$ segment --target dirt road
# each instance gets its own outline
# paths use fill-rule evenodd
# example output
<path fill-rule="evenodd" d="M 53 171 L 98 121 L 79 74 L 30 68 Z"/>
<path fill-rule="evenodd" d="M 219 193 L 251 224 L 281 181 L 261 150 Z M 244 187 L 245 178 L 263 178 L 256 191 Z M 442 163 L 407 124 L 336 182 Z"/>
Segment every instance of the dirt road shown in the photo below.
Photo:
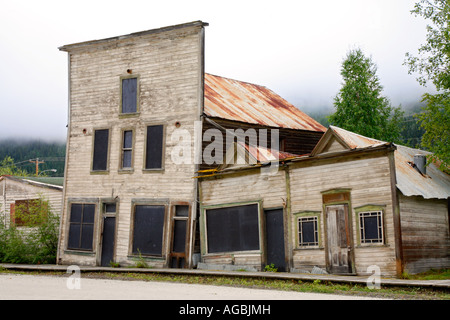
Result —
<path fill-rule="evenodd" d="M 161 282 L 131 281 L 98 279 L 84 278 L 73 278 L 52 276 L 7 274 L 0 274 L 0 300 L 20 300 L 25 299 L 29 300 L 38 299 L 51 300 L 55 299 L 62 300 L 88 300 L 92 299 L 111 300 L 214 300 L 312 300 L 369 299 L 362 297 L 333 295 L 329 294 L 305 293 L 230 287 Z"/>

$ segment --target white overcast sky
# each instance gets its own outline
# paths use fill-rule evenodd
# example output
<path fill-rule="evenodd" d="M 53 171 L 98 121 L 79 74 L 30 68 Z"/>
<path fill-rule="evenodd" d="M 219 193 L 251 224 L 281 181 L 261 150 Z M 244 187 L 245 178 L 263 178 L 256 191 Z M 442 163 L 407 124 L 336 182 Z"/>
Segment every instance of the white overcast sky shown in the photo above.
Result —
<path fill-rule="evenodd" d="M 143 0 L 79 0 L 75 1 L 57 0 L 0 0 L 0 140 L 14 138 L 65 139 L 67 119 L 67 53 L 57 50 L 62 45 L 110 37 L 199 20 L 210 23 L 206 30 L 206 72 L 266 86 L 309 114 L 322 107 L 332 107 L 334 97 L 341 86 L 340 68 L 347 51 L 359 47 L 377 64 L 384 95 L 389 98 L 394 106 L 411 104 L 420 101 L 420 95 L 428 90 L 419 85 L 403 64 L 406 52 L 417 53 L 418 46 L 425 42 L 426 21 L 409 13 L 417 0 L 280 0 L 276 1 L 256 0 L 183 0 Z"/>

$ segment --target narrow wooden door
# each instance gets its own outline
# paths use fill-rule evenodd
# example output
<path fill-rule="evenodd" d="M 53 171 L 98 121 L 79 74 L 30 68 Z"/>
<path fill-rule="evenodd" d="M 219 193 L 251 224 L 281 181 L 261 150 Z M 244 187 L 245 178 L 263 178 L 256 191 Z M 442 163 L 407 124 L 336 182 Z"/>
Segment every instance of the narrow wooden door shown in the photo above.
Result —
<path fill-rule="evenodd" d="M 286 271 L 285 251 L 284 234 L 284 228 L 283 209 L 276 209 L 272 210 L 265 210 L 266 222 L 266 237 L 267 259 L 267 265 L 273 264 L 278 270 L 282 272 Z"/>
<path fill-rule="evenodd" d="M 352 267 L 352 256 L 350 255 L 351 247 L 351 240 L 348 216 L 348 205 L 334 205 L 326 207 L 327 231 L 327 253 L 328 257 L 327 262 L 329 271 L 334 274 L 346 274 L 351 273 Z"/>
<path fill-rule="evenodd" d="M 115 231 L 115 217 L 104 217 L 103 230 L 102 242 L 102 246 L 101 265 L 104 266 L 110 266 L 110 262 L 114 261 L 114 253 Z"/>

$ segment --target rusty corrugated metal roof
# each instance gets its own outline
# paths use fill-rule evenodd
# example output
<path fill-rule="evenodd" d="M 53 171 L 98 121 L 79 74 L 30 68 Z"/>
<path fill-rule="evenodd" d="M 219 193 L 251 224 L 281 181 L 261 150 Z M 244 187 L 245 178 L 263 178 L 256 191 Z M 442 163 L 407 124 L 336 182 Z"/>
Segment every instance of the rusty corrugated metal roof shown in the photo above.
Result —
<path fill-rule="evenodd" d="M 255 146 L 238 142 L 241 146 L 245 148 L 258 162 L 262 162 L 284 160 L 290 158 L 298 157 L 300 156 L 294 154 L 274 149 L 271 149 L 260 146 Z"/>
<path fill-rule="evenodd" d="M 426 175 L 422 174 L 411 165 L 414 161 L 414 156 L 418 154 L 429 155 L 430 153 L 419 149 L 415 149 L 400 145 L 395 144 L 396 148 L 394 152 L 397 186 L 404 196 L 421 196 L 426 199 L 436 198 L 439 199 L 447 199 L 450 195 L 450 176 L 439 170 L 437 166 L 433 163 L 429 164 L 426 169 Z M 331 130 L 341 138 L 351 149 L 368 148 L 382 145 L 387 143 L 382 141 L 362 136 L 357 134 L 334 126 L 330 126 L 329 130 Z"/>
<path fill-rule="evenodd" d="M 211 117 L 256 124 L 273 127 L 285 128 L 320 132 L 324 132 L 326 128 L 272 91 L 266 87 L 213 75 L 209 74 L 205 74 L 204 99 L 204 112 L 207 116 Z"/>

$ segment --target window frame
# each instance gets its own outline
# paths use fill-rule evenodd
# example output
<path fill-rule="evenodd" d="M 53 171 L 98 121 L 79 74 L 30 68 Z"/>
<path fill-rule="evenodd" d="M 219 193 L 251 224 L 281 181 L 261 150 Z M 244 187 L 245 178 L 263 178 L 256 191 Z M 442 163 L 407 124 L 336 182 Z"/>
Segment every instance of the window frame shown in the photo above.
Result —
<path fill-rule="evenodd" d="M 108 174 L 109 172 L 110 153 L 111 141 L 111 135 L 112 131 L 110 127 L 101 127 L 97 128 L 93 128 L 92 140 L 91 155 L 91 160 L 90 173 L 93 174 Z M 106 149 L 107 154 L 106 157 L 106 168 L 104 169 L 94 169 L 95 151 L 96 143 L 95 145 L 96 132 L 99 131 L 104 131 L 107 130 L 108 132 L 108 145 Z"/>
<path fill-rule="evenodd" d="M 133 117 L 138 116 L 140 113 L 140 75 L 130 74 L 132 75 L 125 75 L 120 77 L 120 87 L 119 108 L 119 116 L 120 118 Z M 134 112 L 123 112 L 123 81 L 125 80 L 132 79 L 135 78 L 136 80 L 136 111 Z"/>
<path fill-rule="evenodd" d="M 202 255 L 208 256 L 215 256 L 223 254 L 247 253 L 263 253 L 264 247 L 264 241 L 263 236 L 264 232 L 262 229 L 262 223 L 264 211 L 263 210 L 262 200 L 255 200 L 246 202 L 234 203 L 220 204 L 216 205 L 202 206 L 201 211 L 201 223 L 200 227 L 201 239 L 201 251 Z M 207 211 L 213 209 L 219 209 L 236 207 L 245 206 L 249 205 L 257 205 L 257 214 L 258 236 L 259 248 L 252 250 L 225 251 L 221 252 L 210 252 L 208 245 L 208 232 Z"/>
<path fill-rule="evenodd" d="M 321 230 L 321 211 L 302 211 L 294 214 L 295 220 L 295 243 L 297 249 L 317 249 L 322 247 Z M 310 219 L 313 218 L 316 220 L 316 230 L 315 230 L 317 241 L 312 245 L 303 245 L 300 240 L 300 231 L 299 224 L 301 219 Z"/>
<path fill-rule="evenodd" d="M 128 254 L 129 258 L 141 257 L 154 260 L 165 260 L 167 253 L 166 234 L 167 236 L 167 218 L 169 214 L 169 204 L 167 200 L 156 200 L 136 199 L 132 199 L 132 203 L 130 225 L 130 232 Z M 134 252 L 133 250 L 135 239 L 135 229 L 134 231 L 136 212 L 136 206 L 160 206 L 164 207 L 163 227 L 162 234 L 161 250 L 161 254 L 154 254 L 142 253 Z"/>
<path fill-rule="evenodd" d="M 135 137 L 135 132 L 134 128 L 125 128 L 121 130 L 121 138 L 119 164 L 119 173 L 132 173 L 134 170 L 134 163 Z M 124 157 L 125 151 L 131 151 L 131 162 L 130 167 L 124 167 L 123 165 L 124 161 Z M 125 132 L 129 132 L 130 130 L 132 135 L 131 148 L 125 148 L 124 143 L 125 145 Z"/>
<path fill-rule="evenodd" d="M 165 161 L 166 155 L 165 157 L 166 149 L 166 124 L 164 123 L 149 123 L 145 124 L 145 139 L 144 144 L 143 165 L 143 169 L 142 169 L 144 173 L 161 172 L 165 171 Z M 162 128 L 162 138 L 161 159 L 161 167 L 159 168 L 147 168 L 146 166 L 147 162 L 147 158 L 148 136 L 148 127 L 152 127 L 154 126 L 161 126 Z"/>
<path fill-rule="evenodd" d="M 385 224 L 385 205 L 365 205 L 360 207 L 354 208 L 357 234 L 357 245 L 363 247 L 378 246 L 382 246 L 387 245 L 386 229 Z M 377 235 L 381 230 L 381 237 L 377 237 L 378 241 L 369 241 L 363 238 L 363 231 L 364 226 L 361 225 L 361 218 L 365 218 L 361 215 L 366 214 L 372 214 L 374 213 L 378 213 L 380 218 L 377 221 Z"/>
<path fill-rule="evenodd" d="M 68 204 L 69 209 L 69 213 L 67 219 L 67 232 L 66 249 L 69 251 L 80 252 L 93 253 L 95 252 L 96 234 L 97 207 L 97 202 L 91 202 L 73 201 Z M 79 247 L 77 248 L 69 246 L 70 240 L 70 229 L 72 222 L 71 221 L 73 208 L 71 207 L 74 205 L 82 205 L 82 213 L 80 225 L 80 236 L 79 243 L 83 242 L 82 241 L 82 233 L 83 225 L 92 225 L 92 239 L 91 248 L 89 249 Z M 94 205 L 94 215 L 92 223 L 83 223 L 84 211 L 85 205 Z"/>

